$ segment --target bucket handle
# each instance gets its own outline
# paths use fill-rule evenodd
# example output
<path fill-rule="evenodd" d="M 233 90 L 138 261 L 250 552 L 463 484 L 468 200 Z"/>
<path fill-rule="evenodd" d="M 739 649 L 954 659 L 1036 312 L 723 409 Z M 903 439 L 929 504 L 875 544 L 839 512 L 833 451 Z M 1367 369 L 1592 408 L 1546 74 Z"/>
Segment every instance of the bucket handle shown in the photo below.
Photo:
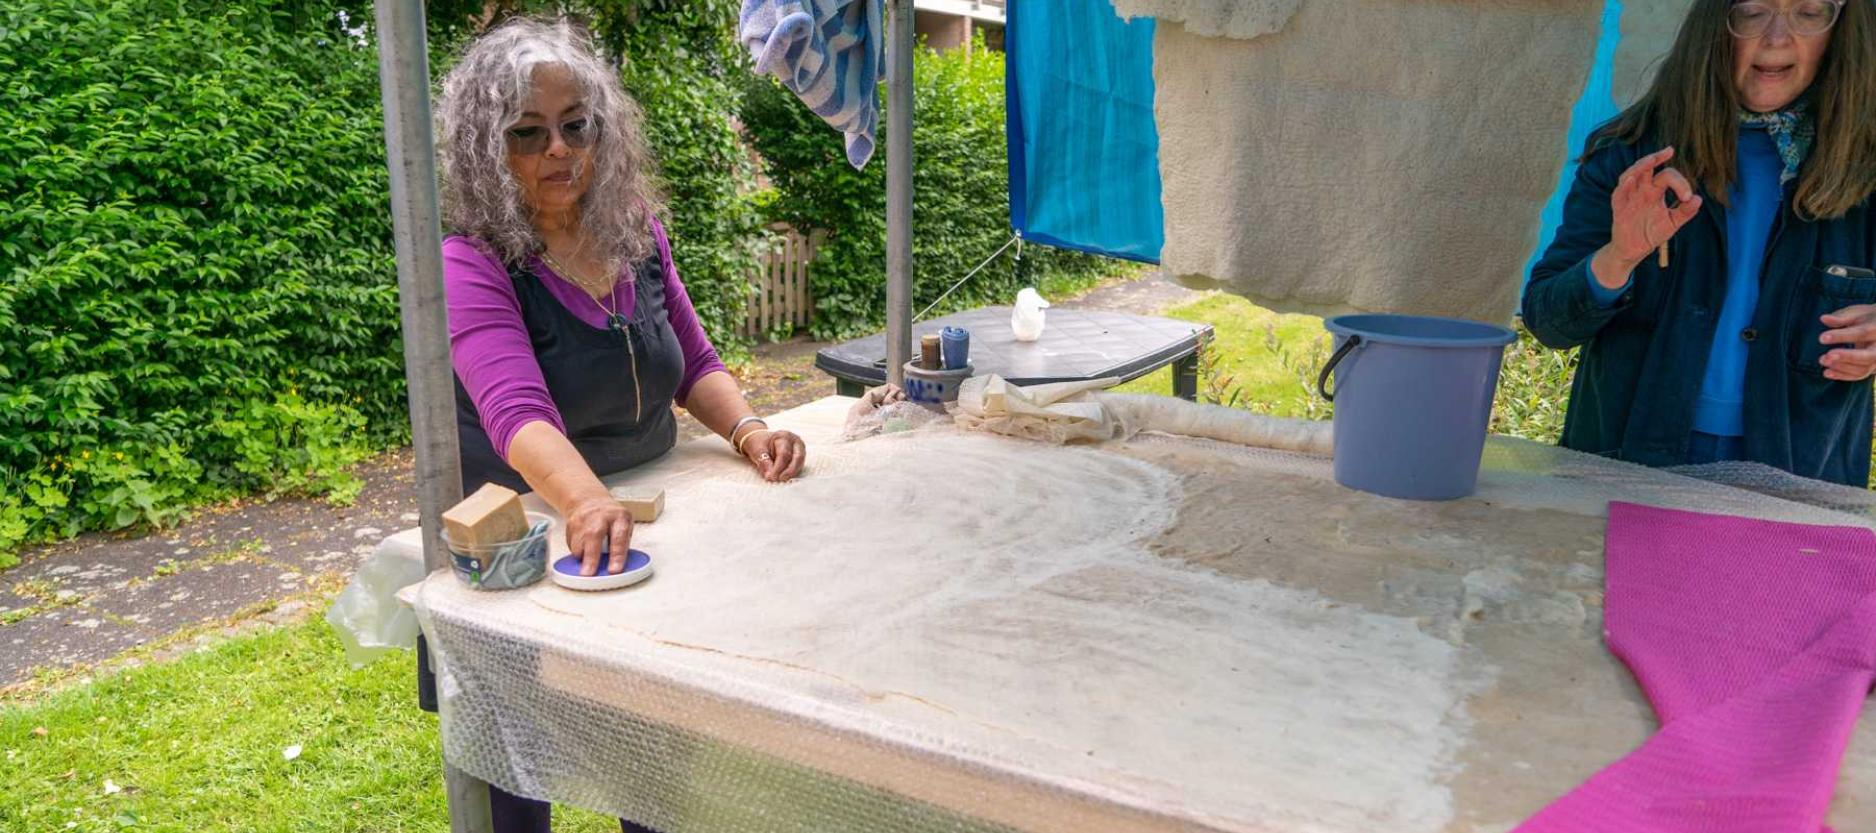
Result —
<path fill-rule="evenodd" d="M 1362 343 L 1361 335 L 1350 334 L 1337 349 L 1320 372 L 1317 383 L 1318 392 L 1324 400 L 1333 403 L 1335 395 L 1332 391 L 1328 390 L 1327 385 L 1330 375 L 1340 362 L 1344 360 L 1351 351 Z"/>

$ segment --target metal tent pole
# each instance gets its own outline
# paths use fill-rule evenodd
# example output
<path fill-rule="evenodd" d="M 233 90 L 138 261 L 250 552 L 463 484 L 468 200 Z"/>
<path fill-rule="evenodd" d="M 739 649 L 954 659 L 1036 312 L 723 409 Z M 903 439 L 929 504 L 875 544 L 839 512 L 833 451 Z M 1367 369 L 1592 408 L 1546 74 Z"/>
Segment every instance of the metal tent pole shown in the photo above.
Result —
<path fill-rule="evenodd" d="M 426 570 L 433 571 L 447 566 L 441 537 L 441 512 L 462 498 L 455 420 L 454 389 L 449 354 L 442 277 L 441 234 L 432 131 L 424 8 L 420 0 L 375 0 L 381 84 L 406 371 Z M 452 833 L 492 833 L 486 784 L 453 768 L 444 761 L 445 785 Z"/>
<path fill-rule="evenodd" d="M 892 384 L 903 386 L 903 367 L 912 355 L 912 296 L 913 278 L 912 247 L 913 171 L 912 148 L 913 110 L 913 53 L 915 44 L 912 0 L 890 0 L 886 58 L 888 65 L 887 118 L 887 345 L 888 379 Z"/>

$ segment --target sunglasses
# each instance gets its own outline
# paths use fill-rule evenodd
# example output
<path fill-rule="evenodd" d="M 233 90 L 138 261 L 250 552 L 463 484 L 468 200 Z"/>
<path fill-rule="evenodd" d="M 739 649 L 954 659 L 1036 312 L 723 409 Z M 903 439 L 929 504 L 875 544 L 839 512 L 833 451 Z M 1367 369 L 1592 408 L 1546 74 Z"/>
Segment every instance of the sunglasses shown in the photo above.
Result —
<path fill-rule="evenodd" d="M 555 128 L 545 125 L 529 125 L 510 128 L 506 132 L 507 142 L 511 153 L 522 155 L 538 155 L 547 151 Z M 600 136 L 598 116 L 584 115 L 560 124 L 557 129 L 560 138 L 569 148 L 584 149 L 592 146 Z"/>
<path fill-rule="evenodd" d="M 1780 11 L 1770 4 L 1757 2 L 1744 2 L 1733 5 L 1728 12 L 1727 27 L 1735 37 L 1748 40 L 1763 37 L 1770 29 L 1774 20 L 1785 16 L 1790 32 L 1802 36 L 1812 36 L 1824 33 L 1832 28 L 1841 14 L 1843 0 L 1805 0 L 1786 11 Z"/>

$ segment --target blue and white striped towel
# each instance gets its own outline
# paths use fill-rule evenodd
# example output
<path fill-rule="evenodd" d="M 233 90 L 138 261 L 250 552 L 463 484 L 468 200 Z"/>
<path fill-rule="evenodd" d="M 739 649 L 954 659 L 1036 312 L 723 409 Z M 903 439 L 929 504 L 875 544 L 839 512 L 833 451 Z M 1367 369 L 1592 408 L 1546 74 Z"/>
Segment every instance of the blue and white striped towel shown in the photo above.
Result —
<path fill-rule="evenodd" d="M 873 152 L 879 112 L 878 86 L 885 73 L 880 0 L 743 0 L 738 35 L 753 55 L 757 73 L 774 75 L 827 123 L 845 134 L 848 161 L 856 168 L 863 168 Z"/>

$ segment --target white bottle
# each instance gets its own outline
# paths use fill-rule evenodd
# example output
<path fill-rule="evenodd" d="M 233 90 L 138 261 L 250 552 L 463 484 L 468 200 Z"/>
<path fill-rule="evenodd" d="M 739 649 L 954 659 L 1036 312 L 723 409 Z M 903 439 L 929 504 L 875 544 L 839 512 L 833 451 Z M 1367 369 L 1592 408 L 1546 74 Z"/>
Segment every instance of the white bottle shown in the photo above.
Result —
<path fill-rule="evenodd" d="M 1033 288 L 1023 288 L 1018 294 L 1011 317 L 1011 324 L 1014 337 L 1017 341 L 1026 342 L 1036 341 L 1042 333 L 1045 325 L 1045 311 L 1051 305 Z"/>

